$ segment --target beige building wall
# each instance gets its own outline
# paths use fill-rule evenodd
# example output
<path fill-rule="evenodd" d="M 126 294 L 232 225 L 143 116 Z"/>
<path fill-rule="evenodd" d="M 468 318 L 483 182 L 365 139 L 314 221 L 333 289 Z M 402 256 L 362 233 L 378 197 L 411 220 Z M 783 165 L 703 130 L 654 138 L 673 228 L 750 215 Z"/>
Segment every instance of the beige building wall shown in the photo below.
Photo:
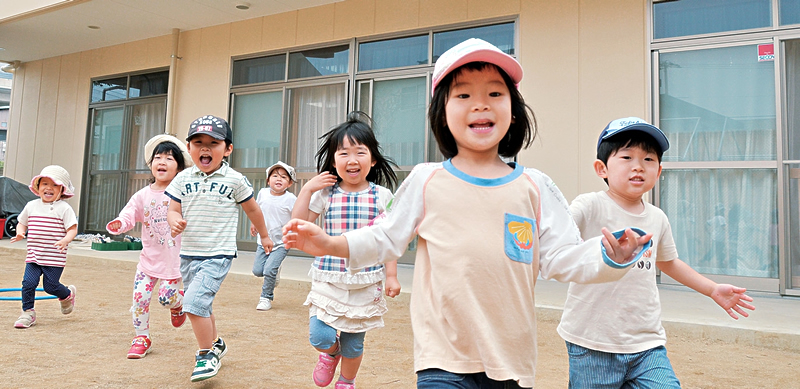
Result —
<path fill-rule="evenodd" d="M 188 124 L 199 115 L 210 114 L 228 117 L 231 57 L 322 43 L 347 42 L 351 39 L 511 16 L 519 16 L 518 56 L 526 73 L 520 89 L 535 113 L 539 124 L 539 135 L 533 147 L 520 153 L 519 159 L 523 165 L 540 169 L 551 176 L 570 200 L 580 193 L 604 188 L 604 184 L 594 174 L 591 167 L 597 135 L 607 122 L 621 116 L 648 116 L 648 110 L 645 17 L 645 2 L 632 0 L 529 0 L 503 1 L 466 0 L 349 0 L 342 2 L 180 33 L 176 79 L 173 127 L 180 138 L 186 134 Z M 170 35 L 26 63 L 16 71 L 13 88 L 6 175 L 25 183 L 43 167 L 50 164 L 60 164 L 69 171 L 80 196 L 92 78 L 169 66 L 172 40 Z M 78 210 L 77 196 L 70 204 Z"/>

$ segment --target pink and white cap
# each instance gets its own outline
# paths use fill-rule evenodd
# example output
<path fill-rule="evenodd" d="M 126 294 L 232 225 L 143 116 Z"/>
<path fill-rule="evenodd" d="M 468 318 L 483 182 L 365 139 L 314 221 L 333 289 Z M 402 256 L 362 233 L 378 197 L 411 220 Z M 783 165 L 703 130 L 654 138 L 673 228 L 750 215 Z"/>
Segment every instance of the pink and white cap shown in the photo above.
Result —
<path fill-rule="evenodd" d="M 39 196 L 38 188 L 40 179 L 44 177 L 50 178 L 54 183 L 63 187 L 64 189 L 61 195 L 62 198 L 69 198 L 74 196 L 74 187 L 71 182 L 69 173 L 62 167 L 57 165 L 51 165 L 42 169 L 41 173 L 33 178 L 29 187 L 32 192 L 38 196 Z"/>
<path fill-rule="evenodd" d="M 463 65 L 472 62 L 484 62 L 494 64 L 507 73 L 517 86 L 521 80 L 523 75 L 522 67 L 516 59 L 504 53 L 493 45 L 483 40 L 475 38 L 470 38 L 446 51 L 437 59 L 434 69 L 432 80 L 432 95 L 441 80 L 449 73 Z"/>

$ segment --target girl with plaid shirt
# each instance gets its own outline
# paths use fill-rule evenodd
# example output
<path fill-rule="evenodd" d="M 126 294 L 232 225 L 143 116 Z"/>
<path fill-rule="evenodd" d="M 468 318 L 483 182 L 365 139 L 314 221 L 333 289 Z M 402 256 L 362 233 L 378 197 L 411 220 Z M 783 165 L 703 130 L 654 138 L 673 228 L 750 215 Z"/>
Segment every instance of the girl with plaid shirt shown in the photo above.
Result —
<path fill-rule="evenodd" d="M 336 389 L 355 388 L 354 381 L 363 357 L 363 344 L 366 331 L 384 326 L 382 316 L 388 311 L 383 294 L 393 298 L 400 293 L 396 261 L 367 268 L 357 273 L 348 273 L 345 267 L 345 259 L 333 256 L 317 257 L 310 271 L 313 286 L 304 305 L 310 305 L 310 343 L 321 353 L 313 374 L 313 380 L 317 386 L 324 387 L 331 383 L 338 363 L 342 361 L 340 376 L 335 385 Z M 322 144 L 316 155 L 319 174 L 305 184 L 297 198 L 292 217 L 314 221 L 322 214 L 325 232 L 333 236 L 368 225 L 389 206 L 393 197 L 391 191 L 382 185 L 395 185 L 396 176 L 392 168 L 394 162 L 383 156 L 378 142 L 371 128 L 369 117 L 361 112 L 353 112 L 348 115 L 347 120 L 324 135 Z"/>

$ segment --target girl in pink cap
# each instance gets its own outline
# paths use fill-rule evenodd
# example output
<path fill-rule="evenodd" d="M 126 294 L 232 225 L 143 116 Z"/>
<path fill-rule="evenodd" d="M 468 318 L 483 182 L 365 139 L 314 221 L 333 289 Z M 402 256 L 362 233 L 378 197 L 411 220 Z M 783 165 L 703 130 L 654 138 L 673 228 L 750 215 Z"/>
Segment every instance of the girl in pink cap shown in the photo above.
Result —
<path fill-rule="evenodd" d="M 416 235 L 418 240 L 410 308 L 418 388 L 533 388 L 536 362 L 536 316 L 534 290 L 538 277 L 577 282 L 599 282 L 620 279 L 636 261 L 631 259 L 636 248 L 649 241 L 649 235 L 640 238 L 632 231 L 619 232 L 616 238 L 604 228 L 604 236 L 583 242 L 569 212 L 566 201 L 551 179 L 542 173 L 508 161 L 531 142 L 537 132 L 533 116 L 516 87 L 523 77 L 520 63 L 491 44 L 471 38 L 439 56 L 432 75 L 432 97 L 428 113 L 430 127 L 446 162 L 418 164 L 397 191 L 393 204 L 380 224 L 346 232 L 341 236 L 328 236 L 316 224 L 296 219 L 284 226 L 284 241 L 287 248 L 297 248 L 314 255 L 327 254 L 345 258 L 349 272 L 397 259 Z"/>
<path fill-rule="evenodd" d="M 133 284 L 133 303 L 130 310 L 136 335 L 133 339 L 127 355 L 128 359 L 139 359 L 145 357 L 151 346 L 149 319 L 151 302 L 156 283 L 160 281 L 160 285 L 157 291 L 157 299 L 159 304 L 171 310 L 171 325 L 177 329 L 185 323 L 186 316 L 182 311 L 183 296 L 179 254 L 181 246 L 181 236 L 172 237 L 166 217 L 170 201 L 164 191 L 178 172 L 193 164 L 184 143 L 172 135 L 160 134 L 150 139 L 146 144 L 144 150 L 144 159 L 152 174 L 151 182 L 132 196 L 117 218 L 108 223 L 106 227 L 108 232 L 115 235 L 131 230 L 138 221 L 142 223 L 142 249 Z"/>
<path fill-rule="evenodd" d="M 15 328 L 28 328 L 36 324 L 36 315 L 34 307 L 36 289 L 41 277 L 44 291 L 59 298 L 63 315 L 72 313 L 75 302 L 76 289 L 74 285 L 65 286 L 59 282 L 66 262 L 67 247 L 77 234 L 77 219 L 73 209 L 63 200 L 74 196 L 74 189 L 67 171 L 60 166 L 52 165 L 44 168 L 39 175 L 33 178 L 28 188 L 40 198 L 28 202 L 18 217 L 17 234 L 10 239 L 12 243 L 27 238 L 27 247 L 26 266 L 21 291 L 22 308 L 23 312 L 14 324 Z"/>

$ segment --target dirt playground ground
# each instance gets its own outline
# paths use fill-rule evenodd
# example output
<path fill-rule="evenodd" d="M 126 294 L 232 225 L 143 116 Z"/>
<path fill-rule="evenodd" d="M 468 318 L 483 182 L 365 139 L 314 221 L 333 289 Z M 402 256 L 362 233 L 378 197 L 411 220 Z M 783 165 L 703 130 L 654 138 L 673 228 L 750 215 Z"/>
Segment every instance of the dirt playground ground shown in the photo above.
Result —
<path fill-rule="evenodd" d="M 126 355 L 133 332 L 129 310 L 135 263 L 71 256 L 62 278 L 63 283 L 77 285 L 77 305 L 72 315 L 61 315 L 57 300 L 36 300 L 37 325 L 28 329 L 14 329 L 13 324 L 20 312 L 20 301 L 0 301 L 0 338 L 4 339 L 0 388 L 47 387 L 80 388 L 94 387 L 103 388 L 315 388 L 311 378 L 317 355 L 307 341 L 307 309 L 302 304 L 309 289 L 309 283 L 283 279 L 280 283 L 272 311 L 260 312 L 255 310 L 262 280 L 252 276 L 229 274 L 214 303 L 218 331 L 230 347 L 217 377 L 198 383 L 189 382 L 196 345 L 189 321 L 180 329 L 170 327 L 168 311 L 154 302 L 151 317 L 152 351 L 142 360 L 127 360 Z M 800 388 L 800 353 L 688 338 L 679 333 L 668 332 L 669 357 L 684 388 Z M 367 333 L 365 355 L 357 380 L 358 388 L 414 388 L 412 338 L 408 310 L 409 295 L 405 293 L 389 302 L 390 311 L 385 317 L 386 327 Z M 539 321 L 539 355 L 536 388 L 566 388 L 568 364 L 564 344 L 555 331 L 558 315 L 549 310 L 541 313 Z M 0 252 L 0 288 L 20 287 L 25 258 Z M 19 296 L 13 292 L 2 296 Z"/>

